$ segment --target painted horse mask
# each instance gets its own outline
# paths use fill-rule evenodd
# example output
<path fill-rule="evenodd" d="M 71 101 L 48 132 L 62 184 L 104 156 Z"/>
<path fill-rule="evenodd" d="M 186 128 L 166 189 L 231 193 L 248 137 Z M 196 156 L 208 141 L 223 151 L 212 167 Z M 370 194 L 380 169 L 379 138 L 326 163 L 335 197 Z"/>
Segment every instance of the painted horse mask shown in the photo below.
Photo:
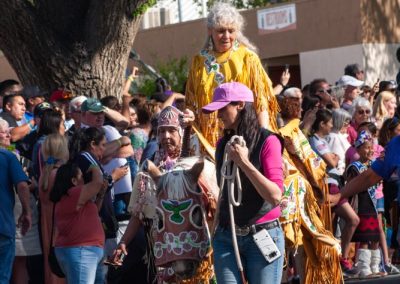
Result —
<path fill-rule="evenodd" d="M 204 203 L 202 198 L 203 192 L 198 183 L 200 175 L 204 167 L 204 159 L 199 159 L 190 169 L 186 169 L 187 165 L 182 168 L 176 166 L 173 171 L 162 174 L 154 164 L 149 166 L 149 173 L 155 182 L 158 184 L 157 189 L 156 221 L 153 226 L 154 252 L 156 266 L 167 267 L 172 267 L 175 273 L 179 278 L 184 279 L 192 277 L 195 273 L 200 262 L 205 256 L 208 251 L 210 244 L 210 238 L 205 218 Z"/>

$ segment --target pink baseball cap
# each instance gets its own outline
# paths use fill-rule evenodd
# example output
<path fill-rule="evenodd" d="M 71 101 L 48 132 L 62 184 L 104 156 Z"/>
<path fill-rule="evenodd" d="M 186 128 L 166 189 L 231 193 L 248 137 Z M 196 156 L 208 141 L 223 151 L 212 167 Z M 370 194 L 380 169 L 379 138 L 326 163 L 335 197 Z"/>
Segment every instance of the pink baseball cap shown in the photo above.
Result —
<path fill-rule="evenodd" d="M 237 102 L 241 101 L 246 102 L 254 102 L 254 98 L 253 93 L 248 87 L 241 83 L 235 82 L 231 82 L 229 83 L 224 83 L 217 87 L 214 91 L 213 99 L 211 103 L 203 107 L 202 110 L 205 113 L 211 113 L 218 110 L 223 108 L 227 105 L 232 102 Z"/>

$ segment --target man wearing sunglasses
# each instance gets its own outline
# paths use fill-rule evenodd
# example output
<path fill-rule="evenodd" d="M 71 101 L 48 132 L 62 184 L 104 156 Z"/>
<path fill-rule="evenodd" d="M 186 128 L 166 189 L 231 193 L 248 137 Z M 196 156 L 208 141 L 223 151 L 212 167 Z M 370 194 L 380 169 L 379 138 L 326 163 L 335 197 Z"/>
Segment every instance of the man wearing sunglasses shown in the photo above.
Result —
<path fill-rule="evenodd" d="M 320 102 L 319 107 L 321 108 L 325 108 L 329 105 L 332 105 L 332 101 L 331 92 L 330 86 L 326 79 L 321 78 L 319 79 L 314 79 L 310 84 L 310 88 L 309 90 L 310 96 L 318 98 Z"/>
<path fill-rule="evenodd" d="M 338 84 L 339 86 L 343 86 L 345 90 L 344 92 L 343 101 L 341 107 L 347 111 L 348 111 L 352 108 L 353 102 L 360 94 L 361 92 L 360 88 L 364 83 L 363 81 L 357 80 L 357 79 L 353 77 L 348 75 L 344 75 L 339 79 Z"/>

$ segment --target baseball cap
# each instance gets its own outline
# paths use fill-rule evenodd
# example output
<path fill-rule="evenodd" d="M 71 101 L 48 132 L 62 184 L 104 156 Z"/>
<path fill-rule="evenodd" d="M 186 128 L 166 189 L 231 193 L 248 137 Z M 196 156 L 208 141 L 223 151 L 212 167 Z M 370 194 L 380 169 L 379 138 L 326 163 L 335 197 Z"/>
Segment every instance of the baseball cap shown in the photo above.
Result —
<path fill-rule="evenodd" d="M 24 99 L 27 99 L 26 100 L 30 98 L 40 97 L 44 97 L 46 93 L 41 91 L 38 86 L 25 86 L 22 91 L 22 96 L 23 94 Z"/>
<path fill-rule="evenodd" d="M 81 110 L 81 106 L 84 101 L 88 99 L 87 98 L 86 96 L 77 96 L 70 101 L 69 106 L 69 111 L 72 112 L 79 111 Z"/>
<path fill-rule="evenodd" d="M 246 86 L 241 83 L 235 82 L 230 82 L 228 83 L 224 83 L 217 87 L 214 91 L 213 99 L 211 103 L 203 107 L 202 110 L 205 113 L 210 113 L 221 109 L 227 105 L 232 102 L 240 101 L 249 102 L 254 102 L 254 97 L 252 91 Z"/>
<path fill-rule="evenodd" d="M 87 111 L 95 113 L 99 113 L 104 111 L 105 109 L 105 108 L 99 100 L 95 98 L 89 98 L 83 102 L 81 106 L 81 111 L 83 112 L 87 112 Z"/>
<path fill-rule="evenodd" d="M 364 85 L 364 82 L 357 79 L 353 77 L 348 75 L 341 76 L 337 83 L 338 85 L 345 86 L 362 87 L 360 86 Z"/>
<path fill-rule="evenodd" d="M 52 105 L 50 103 L 46 102 L 43 102 L 35 106 L 34 111 L 34 117 L 41 117 L 43 114 L 45 110 L 52 109 Z"/>
<path fill-rule="evenodd" d="M 57 90 L 52 92 L 49 100 L 50 102 L 59 101 L 71 100 L 74 96 L 75 95 L 71 92 L 66 90 Z"/>

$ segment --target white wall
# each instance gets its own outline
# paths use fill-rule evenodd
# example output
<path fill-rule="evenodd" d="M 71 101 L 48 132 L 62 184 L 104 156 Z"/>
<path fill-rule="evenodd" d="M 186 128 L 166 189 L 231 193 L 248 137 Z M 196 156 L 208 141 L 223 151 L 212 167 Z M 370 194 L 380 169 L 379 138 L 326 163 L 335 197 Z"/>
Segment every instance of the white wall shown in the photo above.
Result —
<path fill-rule="evenodd" d="M 398 44 L 363 44 L 364 62 L 364 66 L 366 73 L 366 79 L 367 83 L 372 84 L 379 78 L 381 80 L 395 80 L 400 67 L 400 63 L 397 61 L 396 54 L 397 49 L 400 47 L 400 43 Z"/>
<path fill-rule="evenodd" d="M 400 65 L 396 58 L 396 51 L 400 44 L 361 44 L 328 49 L 318 50 L 300 53 L 299 57 L 302 83 L 302 87 L 316 78 L 326 78 L 332 85 L 344 74 L 344 68 L 347 64 L 358 63 L 365 71 L 365 80 L 368 85 L 372 86 L 378 78 L 381 80 L 394 80 L 399 69 Z"/>
<path fill-rule="evenodd" d="M 354 45 L 336 48 L 326 49 L 299 53 L 302 86 L 309 83 L 316 78 L 323 78 L 327 79 L 329 83 L 334 84 L 344 73 L 344 67 L 348 64 L 357 63 L 363 66 L 363 51 L 361 43 L 360 45 Z"/>

